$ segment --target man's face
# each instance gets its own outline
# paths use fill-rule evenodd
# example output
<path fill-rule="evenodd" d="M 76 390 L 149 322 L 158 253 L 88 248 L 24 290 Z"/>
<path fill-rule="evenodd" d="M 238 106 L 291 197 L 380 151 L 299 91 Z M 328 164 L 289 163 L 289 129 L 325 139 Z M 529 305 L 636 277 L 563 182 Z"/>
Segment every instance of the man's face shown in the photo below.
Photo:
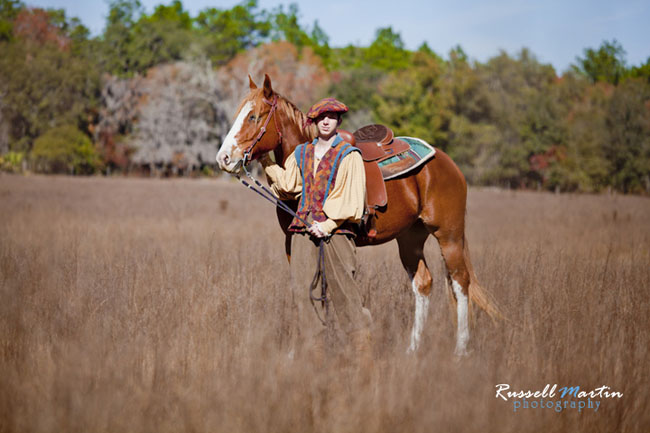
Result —
<path fill-rule="evenodd" d="M 318 129 L 320 135 L 325 136 L 330 136 L 336 129 L 338 125 L 338 114 L 334 112 L 327 112 L 322 114 L 316 118 L 316 122 Z"/>

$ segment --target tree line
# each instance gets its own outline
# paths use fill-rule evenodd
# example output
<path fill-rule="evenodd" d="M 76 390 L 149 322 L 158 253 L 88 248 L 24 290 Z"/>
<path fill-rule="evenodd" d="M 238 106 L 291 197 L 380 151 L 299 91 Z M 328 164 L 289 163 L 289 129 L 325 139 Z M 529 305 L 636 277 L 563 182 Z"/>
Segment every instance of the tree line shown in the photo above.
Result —
<path fill-rule="evenodd" d="M 650 58 L 642 65 L 627 65 L 624 48 L 616 41 L 604 41 L 598 48 L 585 48 L 569 69 L 559 74 L 551 65 L 542 63 L 526 48 L 513 55 L 503 52 L 484 62 L 472 61 L 459 45 L 443 56 L 423 44 L 416 50 L 406 49 L 399 33 L 390 27 L 377 29 L 374 41 L 368 46 L 330 47 L 328 36 L 316 22 L 309 26 L 300 25 L 297 5 L 281 6 L 271 10 L 260 9 L 256 0 L 247 0 L 229 9 L 207 8 L 192 16 L 178 0 L 147 13 L 138 0 L 111 0 L 103 33 L 93 38 L 82 23 L 61 10 L 30 8 L 18 0 L 0 0 L 0 165 L 4 170 L 55 173 L 145 173 L 156 175 L 215 173 L 214 157 L 240 101 L 247 90 L 247 73 L 258 79 L 269 72 L 277 89 L 304 110 L 318 98 L 329 95 L 342 99 L 351 109 L 343 127 L 351 129 L 375 122 L 391 126 L 397 134 L 420 137 L 450 154 L 473 185 L 593 192 L 611 189 L 627 193 L 650 193 Z"/>

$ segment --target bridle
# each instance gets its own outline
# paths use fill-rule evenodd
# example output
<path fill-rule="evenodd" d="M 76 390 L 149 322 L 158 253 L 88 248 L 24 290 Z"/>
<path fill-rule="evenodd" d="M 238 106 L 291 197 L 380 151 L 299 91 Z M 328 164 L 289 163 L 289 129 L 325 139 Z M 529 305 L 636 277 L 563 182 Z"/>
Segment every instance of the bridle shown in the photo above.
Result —
<path fill-rule="evenodd" d="M 271 106 L 270 111 L 263 125 L 253 143 L 248 147 L 244 153 L 243 157 L 242 166 L 246 166 L 250 160 L 250 155 L 253 149 L 261 140 L 265 133 L 268 125 L 273 116 L 276 129 L 278 136 L 278 141 L 275 146 L 282 144 L 282 133 L 279 127 L 278 123 L 277 116 L 274 116 L 276 110 L 278 105 L 278 96 L 279 95 L 275 94 L 272 102 L 263 97 L 263 102 Z"/>

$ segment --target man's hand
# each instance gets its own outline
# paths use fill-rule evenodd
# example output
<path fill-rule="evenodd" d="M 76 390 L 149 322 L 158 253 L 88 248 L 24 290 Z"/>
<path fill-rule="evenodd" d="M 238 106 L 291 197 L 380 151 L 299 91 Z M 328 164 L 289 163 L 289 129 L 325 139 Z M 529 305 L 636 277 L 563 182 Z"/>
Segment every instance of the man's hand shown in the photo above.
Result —
<path fill-rule="evenodd" d="M 314 221 L 311 226 L 307 229 L 309 233 L 318 238 L 323 238 L 327 236 L 328 236 L 328 234 L 324 232 L 321 228 L 320 224 L 316 221 Z"/>

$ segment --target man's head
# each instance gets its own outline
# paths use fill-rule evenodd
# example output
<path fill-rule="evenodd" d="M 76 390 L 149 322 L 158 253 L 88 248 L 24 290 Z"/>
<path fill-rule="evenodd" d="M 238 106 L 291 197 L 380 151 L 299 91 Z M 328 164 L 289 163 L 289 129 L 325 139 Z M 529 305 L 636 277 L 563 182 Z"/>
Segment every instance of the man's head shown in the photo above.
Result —
<path fill-rule="evenodd" d="M 319 135 L 324 136 L 331 136 L 342 121 L 342 115 L 348 111 L 348 107 L 344 104 L 334 98 L 325 98 L 313 105 L 310 109 L 307 115 L 309 121 L 317 124 Z"/>

